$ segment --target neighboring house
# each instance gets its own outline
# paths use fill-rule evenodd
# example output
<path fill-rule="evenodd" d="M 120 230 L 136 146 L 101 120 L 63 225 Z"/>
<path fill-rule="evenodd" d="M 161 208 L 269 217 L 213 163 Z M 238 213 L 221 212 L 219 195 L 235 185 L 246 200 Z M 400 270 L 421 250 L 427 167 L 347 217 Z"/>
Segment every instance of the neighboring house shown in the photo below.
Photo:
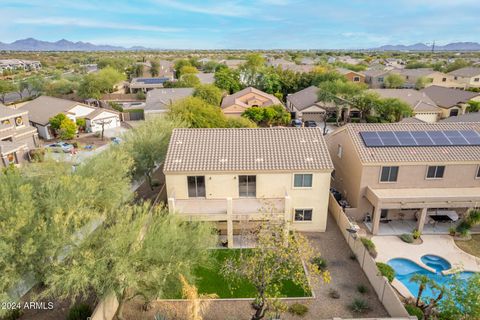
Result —
<path fill-rule="evenodd" d="M 231 95 L 225 96 L 222 101 L 221 106 L 223 113 L 228 116 L 239 116 L 247 109 L 251 107 L 266 107 L 272 105 L 282 105 L 281 101 L 273 95 L 264 92 L 259 90 L 252 87 L 248 87 Z"/>
<path fill-rule="evenodd" d="M 287 60 L 281 58 L 279 59 L 272 59 L 266 62 L 266 65 L 268 66 L 277 67 L 286 68 L 289 66 L 293 66 L 297 64 L 293 61 Z"/>
<path fill-rule="evenodd" d="M 365 83 L 365 75 L 359 72 L 358 72 L 343 68 L 336 68 L 337 72 L 341 74 L 349 81 L 356 83 Z"/>
<path fill-rule="evenodd" d="M 415 88 L 418 80 L 422 78 L 426 79 L 429 82 L 425 85 L 428 86 L 435 85 L 439 86 L 453 88 L 462 87 L 462 85 L 451 76 L 434 70 L 429 68 L 420 68 L 416 69 L 395 69 L 390 71 L 390 73 L 398 74 L 402 76 L 405 80 L 404 88 Z"/>
<path fill-rule="evenodd" d="M 353 65 L 356 65 L 362 63 L 364 61 L 363 59 L 353 58 L 349 56 L 339 56 L 341 57 L 337 57 L 336 61 L 345 63 Z"/>
<path fill-rule="evenodd" d="M 174 129 L 172 135 L 165 161 L 164 168 L 169 210 L 189 219 L 215 222 L 222 233 L 227 235 L 229 248 L 234 246 L 234 237 L 257 221 L 268 219 L 281 219 L 289 222 L 292 229 L 303 231 L 324 232 L 327 224 L 330 176 L 333 169 L 321 128 L 230 128 L 228 129 Z"/>
<path fill-rule="evenodd" d="M 0 60 L 0 72 L 2 72 L 6 70 L 20 70 L 18 69 L 29 71 L 41 69 L 42 65 L 39 61 L 26 60 L 12 59 L 2 59 L 4 60 Z"/>
<path fill-rule="evenodd" d="M 392 234 L 411 233 L 415 228 L 422 233 L 449 233 L 448 229 L 471 208 L 477 207 L 480 199 L 480 124 L 466 123 L 436 123 L 350 124 L 342 127 L 326 137 L 327 144 L 335 167 L 335 174 L 331 185 L 347 199 L 346 212 L 352 219 L 363 221 L 372 234 Z M 437 223 L 436 221 L 451 221 L 451 223 Z"/>
<path fill-rule="evenodd" d="M 465 113 L 468 105 L 467 102 L 471 100 L 476 101 L 480 101 L 480 93 L 471 92 L 457 89 L 446 88 L 438 86 L 430 86 L 422 90 L 435 104 L 443 109 L 442 112 L 441 118 L 448 118 L 446 117 L 461 115 Z"/>
<path fill-rule="evenodd" d="M 404 69 L 406 64 L 404 60 L 395 58 L 386 58 L 384 61 L 384 63 L 385 67 L 389 68 L 398 69 Z"/>
<path fill-rule="evenodd" d="M 102 108 L 98 108 L 74 101 L 46 96 L 41 96 L 23 105 L 21 109 L 29 112 L 29 121 L 38 131 L 39 136 L 44 139 L 49 140 L 53 138 L 53 133 L 50 127 L 49 119 L 61 113 L 65 114 L 69 118 L 75 122 L 79 118 L 84 118 L 86 121 L 86 132 L 99 132 L 103 129 L 109 129 L 117 127 L 121 125 L 119 112 L 113 110 Z"/>
<path fill-rule="evenodd" d="M 462 122 L 466 123 L 467 122 L 471 122 L 480 123 L 480 112 L 470 112 L 472 113 L 468 113 L 461 115 L 447 118 L 443 120 L 440 121 L 442 122 Z"/>
<path fill-rule="evenodd" d="M 304 57 L 300 60 L 300 64 L 305 65 L 315 65 L 317 61 L 318 60 L 308 57 Z"/>
<path fill-rule="evenodd" d="M 37 130 L 29 125 L 28 111 L 21 109 L 12 109 L 0 104 L 0 167 L 6 167 L 11 164 L 17 164 L 21 163 L 28 158 L 28 151 L 38 146 L 38 137 Z"/>
<path fill-rule="evenodd" d="M 169 111 L 171 105 L 178 100 L 191 96 L 194 92 L 194 88 L 165 88 L 163 89 L 156 89 L 148 92 L 146 98 L 146 104 L 144 109 L 144 113 L 145 119 L 164 114 Z"/>
<path fill-rule="evenodd" d="M 140 91 L 145 92 L 145 93 L 149 91 L 154 89 L 163 88 L 163 84 L 168 81 L 172 81 L 172 78 L 168 77 L 158 77 L 156 78 L 133 78 L 127 85 L 129 94 L 130 93 L 136 93 Z"/>
<path fill-rule="evenodd" d="M 365 82 L 369 87 L 370 88 L 376 89 L 377 88 L 381 88 L 385 87 L 385 78 L 388 76 L 389 72 L 382 69 L 381 70 L 375 69 L 369 69 L 371 70 L 366 70 L 362 72 L 365 76 Z"/>
<path fill-rule="evenodd" d="M 439 107 L 423 92 L 412 89 L 370 89 L 371 92 L 375 92 L 382 98 L 395 98 L 400 100 L 408 104 L 411 108 L 414 116 L 424 122 L 433 123 L 438 121 L 441 117 L 443 113 L 442 108 Z"/>
<path fill-rule="evenodd" d="M 292 113 L 292 118 L 302 119 L 304 121 L 310 121 L 310 120 L 319 122 L 322 121 L 325 115 L 326 111 L 325 105 L 318 101 L 318 93 L 319 89 L 315 86 L 311 86 L 292 94 L 287 95 L 286 100 L 286 106 L 288 110 Z"/>
<path fill-rule="evenodd" d="M 171 80 L 175 79 L 174 78 L 174 64 L 172 61 L 164 60 L 160 60 L 159 63 L 159 77 L 165 78 L 169 78 Z"/>
<path fill-rule="evenodd" d="M 473 87 L 479 88 L 480 86 L 480 67 L 467 67 L 449 72 L 448 75 L 454 76 L 454 80 L 460 83 L 464 86 L 468 88 Z"/>

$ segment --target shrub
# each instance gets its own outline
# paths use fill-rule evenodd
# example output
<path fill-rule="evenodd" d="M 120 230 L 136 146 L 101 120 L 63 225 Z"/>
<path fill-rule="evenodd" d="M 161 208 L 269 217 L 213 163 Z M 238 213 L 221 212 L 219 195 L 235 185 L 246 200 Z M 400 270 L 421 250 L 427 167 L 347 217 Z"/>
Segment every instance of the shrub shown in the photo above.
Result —
<path fill-rule="evenodd" d="M 67 316 L 67 320 L 85 320 L 91 317 L 92 313 L 92 311 L 89 305 L 82 303 L 81 304 L 77 304 L 70 308 L 69 312 Z"/>
<path fill-rule="evenodd" d="M 424 314 L 422 310 L 418 307 L 414 305 L 407 304 L 406 306 L 405 304 L 405 309 L 406 309 L 409 315 L 416 316 L 418 320 L 423 320 L 424 318 Z"/>
<path fill-rule="evenodd" d="M 339 294 L 338 290 L 331 288 L 328 293 L 331 298 L 335 299 L 339 299 L 340 297 L 340 292 Z"/>
<path fill-rule="evenodd" d="M 290 305 L 288 309 L 288 312 L 293 315 L 296 315 L 302 317 L 308 312 L 309 308 L 305 305 L 299 303 L 295 303 L 291 305 Z"/>
<path fill-rule="evenodd" d="M 41 148 L 42 149 L 33 149 L 29 151 L 29 154 L 32 161 L 37 162 L 43 162 L 45 157 L 45 149 Z"/>
<path fill-rule="evenodd" d="M 412 233 L 413 240 L 414 239 L 419 239 L 421 235 L 421 232 L 419 230 L 415 229 L 414 229 Z"/>
<path fill-rule="evenodd" d="M 405 242 L 408 243 L 413 243 L 414 239 L 412 235 L 410 234 L 405 233 L 405 234 L 400 235 L 400 239 Z"/>
<path fill-rule="evenodd" d="M 20 318 L 23 314 L 24 313 L 20 310 L 22 309 L 14 309 L 7 311 L 7 313 L 2 317 L 0 317 L 1 320 L 16 320 Z"/>
<path fill-rule="evenodd" d="M 361 238 L 360 238 L 362 243 L 367 250 L 371 256 L 375 258 L 377 256 L 376 247 L 375 249 L 375 244 L 370 239 L 363 237 Z"/>
<path fill-rule="evenodd" d="M 367 115 L 365 118 L 367 123 L 376 123 L 380 122 L 380 121 L 379 117 L 370 115 Z"/>
<path fill-rule="evenodd" d="M 154 316 L 154 320 L 166 320 L 169 319 L 165 316 L 159 313 L 156 313 Z"/>
<path fill-rule="evenodd" d="M 161 183 L 160 181 L 155 179 L 156 180 L 152 180 L 152 187 L 158 187 L 162 184 Z"/>
<path fill-rule="evenodd" d="M 456 231 L 462 236 L 467 236 L 470 231 L 471 227 L 472 227 L 470 223 L 468 221 L 464 220 L 462 221 L 461 221 L 459 225 L 457 225 Z"/>
<path fill-rule="evenodd" d="M 317 266 L 319 270 L 323 271 L 327 269 L 327 261 L 323 257 L 317 256 L 312 259 L 312 263 L 316 265 Z"/>
<path fill-rule="evenodd" d="M 361 284 L 357 286 L 357 291 L 362 294 L 367 294 L 369 290 L 368 287 L 362 284 Z"/>
<path fill-rule="evenodd" d="M 85 129 L 86 127 L 86 122 L 85 118 L 77 118 L 76 121 L 76 125 L 80 128 Z"/>
<path fill-rule="evenodd" d="M 394 269 L 389 265 L 381 262 L 377 262 L 376 264 L 379 271 L 379 272 L 389 280 L 389 282 L 392 282 L 395 277 L 396 274 Z"/>
<path fill-rule="evenodd" d="M 136 94 L 136 98 L 139 100 L 145 100 L 146 98 L 146 96 L 144 92 L 142 91 L 138 91 Z"/>
<path fill-rule="evenodd" d="M 370 305 L 369 307 L 368 302 L 362 299 L 358 298 L 356 298 L 349 306 L 350 310 L 356 313 L 364 313 L 370 310 Z"/>

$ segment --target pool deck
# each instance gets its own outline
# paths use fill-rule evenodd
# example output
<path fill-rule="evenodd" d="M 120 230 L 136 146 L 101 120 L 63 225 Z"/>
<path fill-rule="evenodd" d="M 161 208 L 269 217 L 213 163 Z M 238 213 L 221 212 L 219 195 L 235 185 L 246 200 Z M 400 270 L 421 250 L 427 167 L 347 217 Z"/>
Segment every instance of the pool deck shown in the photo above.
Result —
<path fill-rule="evenodd" d="M 452 237 L 448 235 L 422 235 L 423 243 L 418 245 L 410 244 L 404 242 L 397 236 L 373 236 L 371 240 L 375 243 L 378 254 L 376 260 L 378 262 L 382 262 L 386 263 L 390 260 L 396 258 L 403 258 L 408 259 L 416 263 L 420 266 L 430 271 L 435 272 L 435 270 L 427 266 L 421 261 L 421 257 L 425 255 L 436 255 L 448 261 L 452 266 L 450 271 L 465 271 L 480 272 L 480 259 L 463 251 L 457 247 Z M 410 297 L 412 296 L 406 287 L 399 281 L 395 279 L 392 285 L 405 297 Z M 443 274 L 448 274 L 450 270 L 446 270 Z"/>

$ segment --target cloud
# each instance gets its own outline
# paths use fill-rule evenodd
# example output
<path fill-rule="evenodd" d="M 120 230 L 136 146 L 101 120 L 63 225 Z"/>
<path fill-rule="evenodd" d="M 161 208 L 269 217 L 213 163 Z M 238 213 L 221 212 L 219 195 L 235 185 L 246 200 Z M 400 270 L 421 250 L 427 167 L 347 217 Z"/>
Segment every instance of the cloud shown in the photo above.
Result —
<path fill-rule="evenodd" d="M 165 33 L 174 32 L 179 32 L 184 30 L 180 28 L 159 27 L 150 25 L 139 25 L 124 23 L 120 23 L 100 21 L 96 21 L 83 19 L 79 19 L 63 17 L 49 17 L 47 18 L 24 18 L 18 19 L 13 21 L 13 23 L 18 24 L 45 25 L 56 26 L 73 26 L 89 28 L 102 28 L 124 30 L 148 31 Z"/>
<path fill-rule="evenodd" d="M 246 16 L 249 12 L 248 8 L 237 4 L 236 3 L 223 1 L 220 3 L 213 5 L 208 5 L 204 3 L 200 5 L 191 4 L 183 2 L 178 1 L 164 0 L 155 0 L 154 2 L 158 4 L 163 5 L 175 9 L 189 12 L 205 14 L 210 15 L 215 15 L 231 17 L 241 17 Z"/>

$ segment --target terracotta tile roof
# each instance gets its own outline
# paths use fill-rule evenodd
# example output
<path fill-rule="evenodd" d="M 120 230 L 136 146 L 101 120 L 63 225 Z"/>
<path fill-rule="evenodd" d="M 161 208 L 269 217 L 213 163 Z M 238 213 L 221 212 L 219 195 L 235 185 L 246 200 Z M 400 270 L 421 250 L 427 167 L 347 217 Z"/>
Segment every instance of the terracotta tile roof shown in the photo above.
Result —
<path fill-rule="evenodd" d="M 423 92 L 418 91 L 413 89 L 370 89 L 370 91 L 375 92 L 383 98 L 396 98 L 401 100 L 405 102 L 410 105 L 413 111 L 418 112 L 434 112 L 438 113 L 442 111 L 435 103 L 432 99 Z"/>
<path fill-rule="evenodd" d="M 480 146 L 444 146 L 422 147 L 366 147 L 359 133 L 366 131 L 430 131 L 453 130 L 474 130 L 480 133 L 480 123 L 394 123 L 390 124 L 348 124 L 342 128 L 333 133 L 335 135 L 345 130 L 350 135 L 358 155 L 363 163 L 386 163 L 409 162 L 421 162 L 425 163 L 432 162 L 459 162 L 468 161 L 480 162 Z"/>
<path fill-rule="evenodd" d="M 466 77 L 472 77 L 480 75 L 480 68 L 478 67 L 467 67 L 459 69 L 449 72 L 448 74 L 455 76 Z"/>
<path fill-rule="evenodd" d="M 450 108 L 459 104 L 460 103 L 464 103 L 476 97 L 480 96 L 480 93 L 478 93 L 456 89 L 449 88 L 438 86 L 432 85 L 422 90 L 425 94 L 429 96 L 437 105 L 443 108 Z"/>
<path fill-rule="evenodd" d="M 264 92 L 252 87 L 248 87 L 235 93 L 227 96 L 223 98 L 221 105 L 222 109 L 229 107 L 235 104 L 240 105 L 246 108 L 249 106 L 240 100 L 242 97 L 250 93 L 260 96 L 268 100 L 262 105 L 265 106 L 282 104 L 278 98 L 273 95 Z"/>
<path fill-rule="evenodd" d="M 330 158 L 329 153 L 320 128 L 247 128 L 225 129 L 174 129 L 170 142 L 165 162 L 164 172 L 219 172 L 232 171 L 236 172 L 247 171 L 298 171 L 321 170 L 333 170 L 333 165 Z"/>

